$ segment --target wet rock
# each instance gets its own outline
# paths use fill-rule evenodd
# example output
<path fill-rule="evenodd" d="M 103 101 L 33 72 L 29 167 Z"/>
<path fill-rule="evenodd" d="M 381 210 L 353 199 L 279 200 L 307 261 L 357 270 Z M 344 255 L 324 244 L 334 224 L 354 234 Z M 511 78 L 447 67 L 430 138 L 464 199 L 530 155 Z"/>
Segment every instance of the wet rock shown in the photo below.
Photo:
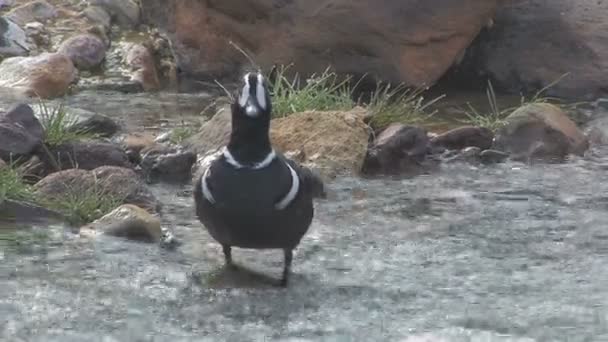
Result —
<path fill-rule="evenodd" d="M 158 217 L 135 205 L 126 204 L 120 206 L 104 216 L 93 222 L 81 228 L 81 235 L 89 236 L 99 234 L 103 234 L 127 238 L 125 239 L 147 242 L 160 242 L 163 233 L 161 229 L 161 223 Z"/>
<path fill-rule="evenodd" d="M 0 0 L 0 9 L 2 9 L 10 7 L 14 5 L 15 0 Z"/>
<path fill-rule="evenodd" d="M 37 21 L 44 22 L 57 16 L 57 11 L 55 7 L 46 1 L 42 0 L 36 0 L 24 4 L 15 8 L 7 13 L 6 17 L 10 19 L 14 22 L 23 27 L 26 23 Z"/>
<path fill-rule="evenodd" d="M 581 155 L 590 147 L 586 137 L 559 107 L 544 103 L 536 103 L 523 106 L 510 115 L 507 119 L 507 124 L 497 132 L 495 144 L 496 149 L 509 153 L 513 159 L 527 161 L 561 161 L 569 154 Z"/>
<path fill-rule="evenodd" d="M 283 118 L 272 120 L 270 132 L 271 140 L 276 149 L 284 153 L 299 150 L 303 153 L 305 159 L 297 161 L 316 171 L 326 178 L 332 178 L 339 174 L 357 174 L 361 171 L 366 153 L 368 143 L 369 131 L 367 126 L 363 121 L 366 112 L 361 106 L 349 111 L 329 111 L 325 112 L 311 111 L 293 114 Z"/>
<path fill-rule="evenodd" d="M 161 145 L 157 145 L 152 147 L 146 148 L 141 151 L 142 158 L 140 166 L 150 181 L 184 182 L 190 179 L 192 166 L 196 160 L 196 155 L 192 151 L 186 150 L 180 147 Z"/>
<path fill-rule="evenodd" d="M 363 169 L 364 173 L 370 175 L 382 174 L 389 175 L 393 174 L 412 175 L 423 173 L 431 166 L 431 163 L 425 163 L 427 155 L 430 149 L 430 142 L 426 130 L 422 128 L 395 123 L 386 128 L 376 139 L 367 152 Z"/>
<path fill-rule="evenodd" d="M 35 193 L 39 198 L 48 199 L 60 199 L 71 193 L 85 192 L 91 189 L 99 189 L 110 196 L 122 199 L 123 204 L 134 204 L 152 213 L 160 212 L 161 208 L 161 204 L 150 191 L 133 170 L 114 166 L 104 166 L 91 170 L 73 169 L 65 170 L 51 174 L 47 176 L 34 185 Z"/>
<path fill-rule="evenodd" d="M 32 203 L 12 200 L 7 199 L 7 200 L 0 201 L 0 218 L 8 218 L 11 222 L 20 223 L 45 223 L 62 221 L 64 216 L 57 212 Z"/>
<path fill-rule="evenodd" d="M 464 162 L 472 164 L 478 164 L 480 161 L 480 157 L 481 149 L 478 147 L 472 146 L 463 149 L 452 156 L 445 158 L 444 162 L 448 163 L 457 162 Z"/>
<path fill-rule="evenodd" d="M 127 79 L 123 77 L 111 77 L 104 76 L 102 77 L 81 78 L 75 88 L 78 91 L 95 91 L 104 92 L 108 91 L 113 92 L 118 92 L 127 94 L 140 93 L 144 91 L 142 85 L 137 81 Z"/>
<path fill-rule="evenodd" d="M 47 28 L 43 23 L 37 22 L 30 22 L 25 25 L 25 32 L 28 38 L 33 44 L 30 44 L 30 55 L 35 55 L 47 50 L 51 47 L 51 37 L 49 32 Z"/>
<path fill-rule="evenodd" d="M 509 155 L 509 154 L 501 151 L 490 149 L 481 152 L 479 156 L 480 160 L 483 164 L 493 164 L 500 163 L 508 159 Z"/>
<path fill-rule="evenodd" d="M 54 171 L 75 168 L 86 170 L 91 170 L 103 166 L 115 166 L 129 168 L 133 167 L 129 160 L 127 153 L 119 146 L 111 143 L 95 141 L 79 141 L 66 143 L 58 146 L 47 147 L 51 157 L 46 151 L 38 154 L 39 157 L 45 164 L 49 173 Z"/>
<path fill-rule="evenodd" d="M 42 125 L 35 116 L 31 107 L 26 104 L 20 104 L 13 107 L 4 113 L 0 113 L 0 159 L 8 160 L 19 157 L 28 155 L 34 151 L 42 142 L 44 134 Z"/>
<path fill-rule="evenodd" d="M 483 150 L 488 149 L 492 146 L 494 136 L 491 130 L 482 127 L 468 126 L 456 128 L 432 138 L 430 142 L 433 147 L 440 146 L 452 150 L 459 150 L 473 146 L 477 147 Z"/>
<path fill-rule="evenodd" d="M 229 43 L 244 47 L 260 67 L 268 69 L 273 65 L 294 64 L 293 71 L 302 74 L 318 72 L 330 65 L 340 74 L 372 74 L 383 80 L 414 86 L 430 86 L 454 64 L 482 28 L 493 17 L 498 0 L 463 0 L 453 1 L 435 0 L 422 2 L 417 0 L 369 0 L 363 1 L 335 0 L 323 2 L 304 0 L 283 1 L 243 0 L 226 0 L 219 2 L 164 0 L 142 0 L 142 12 L 146 22 L 162 28 L 171 33 L 172 43 L 178 66 L 183 75 L 196 79 L 201 76 L 232 74 L 242 66 L 249 66 L 247 59 Z"/>
<path fill-rule="evenodd" d="M 565 98 L 584 99 L 593 99 L 608 94 L 606 87 L 608 81 L 608 25 L 605 19 L 608 15 L 608 4 L 603 1 L 539 0 L 525 0 L 523 1 L 504 1 L 497 12 L 494 28 L 488 31 L 479 42 L 479 52 L 475 59 L 475 65 L 492 78 L 493 82 L 516 93 L 536 91 L 553 83 L 563 75 L 569 74 L 546 91 L 547 95 Z"/>
<path fill-rule="evenodd" d="M 6 161 L 5 163 L 3 159 L 0 159 L 0 170 L 7 166 Z"/>
<path fill-rule="evenodd" d="M 395 123 L 386 128 L 376 139 L 367 153 L 363 170 L 365 174 L 373 175 L 376 174 L 417 174 L 425 169 L 423 163 L 429 150 L 429 139 L 426 131 L 422 128 Z"/>
<path fill-rule="evenodd" d="M 107 30 L 111 27 L 111 17 L 109 13 L 103 8 L 98 6 L 88 6 L 83 12 L 84 16 L 88 18 L 92 22 L 103 27 Z"/>
<path fill-rule="evenodd" d="M 30 49 L 25 31 L 15 23 L 3 17 L 0 17 L 0 56 L 5 57 L 24 56 L 28 54 Z"/>
<path fill-rule="evenodd" d="M 231 132 L 231 113 L 229 105 L 220 108 L 216 114 L 209 120 L 203 123 L 199 131 L 195 134 L 185 140 L 184 145 L 192 150 L 199 155 L 203 156 L 218 149 L 228 143 Z"/>
<path fill-rule="evenodd" d="M 77 68 L 81 70 L 87 70 L 98 67 L 104 59 L 106 55 L 106 47 L 103 41 L 96 36 L 91 34 L 79 34 L 64 41 L 58 48 L 58 52 L 62 53 L 69 57 Z"/>
<path fill-rule="evenodd" d="M 16 88 L 22 91 L 29 96 L 39 96 L 43 98 L 51 98 L 64 95 L 77 76 L 77 71 L 69 57 L 59 53 L 44 53 L 34 57 L 13 57 L 5 59 L 0 63 L 0 87 Z"/>
<path fill-rule="evenodd" d="M 112 119 L 104 115 L 99 114 L 95 114 L 77 123 L 71 127 L 71 130 L 76 131 L 84 131 L 90 133 L 95 134 L 102 137 L 110 137 L 116 134 L 120 130 L 120 126 Z"/>
<path fill-rule="evenodd" d="M 154 59 L 148 48 L 141 44 L 130 44 L 126 49 L 126 53 L 124 61 L 132 73 L 131 80 L 135 81 L 141 84 L 144 91 L 149 91 L 158 90 L 160 87 L 160 83 Z"/>
<path fill-rule="evenodd" d="M 141 151 L 145 148 L 150 148 L 156 145 L 155 139 L 152 135 L 145 133 L 132 133 L 118 138 L 118 142 L 123 148 L 126 152 L 129 157 L 130 161 L 135 164 L 139 164 L 141 161 Z"/>
<path fill-rule="evenodd" d="M 135 1 L 129 0 L 89 0 L 89 5 L 94 6 L 101 7 L 110 14 L 114 22 L 123 27 L 132 28 L 138 25 L 140 21 L 140 7 Z M 163 6 L 168 6 L 168 4 L 163 4 Z"/>

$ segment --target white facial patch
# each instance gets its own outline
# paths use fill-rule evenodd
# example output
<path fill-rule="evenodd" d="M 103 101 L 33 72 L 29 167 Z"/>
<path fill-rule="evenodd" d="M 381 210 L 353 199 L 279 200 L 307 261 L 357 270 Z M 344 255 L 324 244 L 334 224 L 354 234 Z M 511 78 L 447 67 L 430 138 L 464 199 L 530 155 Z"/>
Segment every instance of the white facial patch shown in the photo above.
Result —
<path fill-rule="evenodd" d="M 292 185 L 289 191 L 284 198 L 279 201 L 279 202 L 274 205 L 277 210 L 282 210 L 286 208 L 295 198 L 299 190 L 300 184 L 299 178 L 297 174 L 293 168 L 288 164 L 287 165 L 290 171 L 292 179 Z"/>
<path fill-rule="evenodd" d="M 257 101 L 260 108 L 264 110 L 267 109 L 266 96 L 264 86 L 264 81 L 263 77 L 261 73 L 258 73 L 257 78 L 257 87 L 256 91 Z"/>
<path fill-rule="evenodd" d="M 250 95 L 250 91 L 249 78 L 250 73 L 247 73 L 244 77 L 244 81 L 245 85 L 243 87 L 241 94 L 239 98 L 239 105 L 244 108 L 247 104 Z"/>

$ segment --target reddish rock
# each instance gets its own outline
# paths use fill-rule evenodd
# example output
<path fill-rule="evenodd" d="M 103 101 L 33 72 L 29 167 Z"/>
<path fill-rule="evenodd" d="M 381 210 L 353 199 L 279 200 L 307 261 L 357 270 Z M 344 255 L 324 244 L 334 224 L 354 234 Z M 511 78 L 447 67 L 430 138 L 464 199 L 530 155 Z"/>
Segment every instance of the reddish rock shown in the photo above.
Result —
<path fill-rule="evenodd" d="M 160 87 L 160 83 L 154 59 L 148 48 L 140 44 L 132 44 L 126 48 L 125 64 L 131 69 L 132 73 L 131 79 L 140 83 L 145 91 L 149 91 L 158 90 Z"/>
<path fill-rule="evenodd" d="M 493 16 L 498 0 L 370 0 L 362 1 L 340 0 L 321 1 L 301 0 L 288 1 L 278 0 L 225 0 L 221 1 L 141 0 L 144 21 L 163 27 L 171 33 L 178 66 L 186 76 L 214 76 L 232 74 L 242 66 L 249 66 L 249 61 L 228 43 L 233 42 L 248 52 L 255 61 L 265 68 L 278 64 L 294 64 L 294 70 L 305 74 L 322 71 L 329 65 L 342 74 L 369 74 L 384 80 L 403 82 L 408 85 L 431 86 L 460 57 L 481 29 Z"/>
<path fill-rule="evenodd" d="M 76 80 L 77 74 L 77 70 L 68 56 L 60 53 L 44 53 L 34 57 L 15 57 L 4 59 L 0 64 L 0 87 L 6 87 L 19 89 L 29 96 L 39 96 L 43 98 L 51 98 L 61 96 L 65 94 L 71 84 Z"/>

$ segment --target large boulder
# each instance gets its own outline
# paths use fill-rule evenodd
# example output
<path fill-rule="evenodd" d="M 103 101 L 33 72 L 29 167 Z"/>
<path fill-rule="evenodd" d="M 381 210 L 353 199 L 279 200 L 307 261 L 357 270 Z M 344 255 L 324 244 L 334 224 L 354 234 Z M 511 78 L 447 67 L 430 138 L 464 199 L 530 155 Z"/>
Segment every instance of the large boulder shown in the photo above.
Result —
<path fill-rule="evenodd" d="M 70 58 L 63 54 L 59 53 L 44 53 L 34 57 L 13 57 L 5 59 L 0 63 L 0 87 L 5 87 L 19 89 L 29 96 L 39 96 L 43 98 L 51 98 L 61 96 L 65 94 L 71 84 L 76 80 L 77 74 L 77 70 L 74 66 Z"/>
<path fill-rule="evenodd" d="M 608 23 L 608 3 L 603 1 L 541 0 L 520 0 L 518 1 L 504 1 L 497 13 L 494 27 L 484 34 L 478 45 L 479 54 L 475 60 L 475 65 L 480 65 L 482 70 L 494 79 L 495 83 L 515 92 L 526 91 L 535 91 L 557 80 L 566 73 L 570 73 L 547 91 L 548 95 L 581 99 L 591 99 L 608 94 Z"/>
<path fill-rule="evenodd" d="M 4 113 L 0 113 L 0 159 L 8 160 L 28 155 L 34 151 L 42 142 L 44 134 L 42 126 L 36 117 L 31 107 L 26 104 L 20 104 L 13 107 Z"/>
<path fill-rule="evenodd" d="M 290 155 L 293 159 L 317 171 L 326 178 L 331 178 L 339 174 L 359 174 L 362 168 L 367 149 L 369 137 L 369 127 L 364 123 L 365 109 L 358 107 L 348 111 L 329 111 L 323 112 L 311 111 L 292 114 L 286 117 L 272 120 L 270 134 L 273 145 L 280 151 Z"/>
<path fill-rule="evenodd" d="M 538 161 L 557 162 L 561 161 L 570 154 L 582 155 L 589 147 L 588 139 L 578 128 L 574 122 L 558 107 L 547 103 L 532 103 L 519 108 L 506 119 L 507 124 L 498 131 L 495 140 L 495 148 L 510 153 L 513 159 L 529 162 Z"/>
<path fill-rule="evenodd" d="M 49 175 L 38 182 L 34 186 L 37 197 L 43 199 L 61 199 L 71 194 L 80 193 L 96 189 L 107 195 L 121 199 L 124 204 L 133 204 L 145 209 L 150 212 L 155 213 L 161 211 L 161 205 L 145 184 L 141 181 L 133 170 L 119 167 L 109 166 L 105 166 L 91 170 L 71 169 L 58 172 Z"/>
<path fill-rule="evenodd" d="M 322 71 L 330 64 L 338 73 L 361 75 L 365 73 L 384 80 L 403 82 L 408 85 L 430 86 L 457 61 L 481 29 L 493 16 L 499 0 L 370 0 L 362 1 L 340 0 L 321 1 L 307 0 L 226 0 L 222 1 L 172 0 L 141 0 L 144 21 L 160 26 L 169 32 L 178 66 L 185 75 L 197 78 L 232 74 L 249 63 L 242 53 L 230 45 L 231 41 L 248 52 L 261 67 L 268 68 L 275 64 L 294 64 L 294 70 L 306 74 Z"/>
<path fill-rule="evenodd" d="M 59 47 L 58 52 L 62 53 L 68 56 L 76 67 L 82 70 L 86 70 L 98 67 L 104 59 L 106 55 L 106 47 L 103 41 L 98 37 L 92 34 L 78 34 L 67 39 Z"/>

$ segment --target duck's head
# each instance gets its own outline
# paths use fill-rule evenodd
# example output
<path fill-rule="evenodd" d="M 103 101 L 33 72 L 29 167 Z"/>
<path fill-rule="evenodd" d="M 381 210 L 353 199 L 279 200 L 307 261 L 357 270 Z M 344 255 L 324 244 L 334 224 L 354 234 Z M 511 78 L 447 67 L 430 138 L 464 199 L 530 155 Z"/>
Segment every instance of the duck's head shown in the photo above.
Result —
<path fill-rule="evenodd" d="M 239 95 L 235 102 L 233 104 L 233 114 L 252 119 L 269 120 L 271 115 L 272 107 L 270 96 L 268 90 L 267 83 L 263 75 L 258 72 L 251 72 L 244 75 L 243 79 L 244 83 Z"/>

